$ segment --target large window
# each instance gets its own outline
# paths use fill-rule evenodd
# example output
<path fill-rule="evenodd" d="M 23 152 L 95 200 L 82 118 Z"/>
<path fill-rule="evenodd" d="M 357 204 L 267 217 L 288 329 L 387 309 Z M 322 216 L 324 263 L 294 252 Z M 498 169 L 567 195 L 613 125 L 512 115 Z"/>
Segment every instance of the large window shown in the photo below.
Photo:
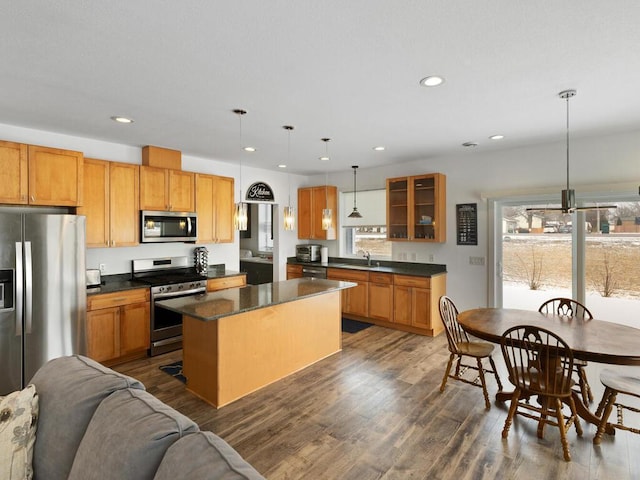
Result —
<path fill-rule="evenodd" d="M 340 206 L 340 221 L 344 234 L 343 253 L 347 256 L 357 256 L 363 254 L 358 252 L 369 252 L 372 258 L 384 260 L 392 259 L 392 243 L 386 240 L 386 189 L 357 191 L 357 207 L 363 218 L 350 218 L 349 214 L 353 211 L 354 197 L 353 192 L 342 192 Z"/>

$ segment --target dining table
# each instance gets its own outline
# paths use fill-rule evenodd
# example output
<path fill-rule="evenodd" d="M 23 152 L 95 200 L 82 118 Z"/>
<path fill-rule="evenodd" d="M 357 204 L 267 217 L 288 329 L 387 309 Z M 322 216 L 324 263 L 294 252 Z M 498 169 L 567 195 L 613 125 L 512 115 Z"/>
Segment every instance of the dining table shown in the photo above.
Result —
<path fill-rule="evenodd" d="M 514 326 L 531 325 L 547 329 L 562 338 L 572 350 L 574 358 L 596 363 L 620 365 L 640 365 L 640 329 L 608 321 L 595 319 L 586 320 L 555 314 L 548 314 L 530 310 L 506 308 L 478 308 L 460 312 L 457 320 L 467 333 L 492 343 L 500 344 L 503 332 Z M 598 425 L 600 419 L 584 403 L 579 393 L 573 391 L 572 396 L 575 402 L 578 415 L 586 421 Z M 495 400 L 503 402 L 511 399 L 511 392 L 498 391 Z M 614 433 L 613 427 L 607 426 L 607 433 Z"/>

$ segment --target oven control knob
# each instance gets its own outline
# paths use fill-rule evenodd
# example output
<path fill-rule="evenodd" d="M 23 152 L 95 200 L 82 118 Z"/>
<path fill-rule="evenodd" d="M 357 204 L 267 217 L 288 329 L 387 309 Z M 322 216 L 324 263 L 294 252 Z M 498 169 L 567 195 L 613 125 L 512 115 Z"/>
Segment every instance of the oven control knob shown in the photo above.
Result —
<path fill-rule="evenodd" d="M 183 289 L 184 285 L 183 286 L 182 284 L 178 286 L 178 289 Z"/>
<path fill-rule="evenodd" d="M 163 292 L 165 289 L 165 287 L 159 287 L 159 292 Z"/>

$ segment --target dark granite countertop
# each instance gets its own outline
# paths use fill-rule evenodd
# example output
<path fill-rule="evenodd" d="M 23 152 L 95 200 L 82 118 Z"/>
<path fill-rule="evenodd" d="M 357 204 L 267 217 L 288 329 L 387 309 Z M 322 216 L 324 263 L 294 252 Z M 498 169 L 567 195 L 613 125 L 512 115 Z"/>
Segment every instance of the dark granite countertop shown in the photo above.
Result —
<path fill-rule="evenodd" d="M 111 293 L 141 288 L 149 288 L 149 284 L 131 279 L 131 273 L 108 275 L 101 277 L 101 286 L 87 288 L 87 295 L 91 295 Z M 210 279 L 222 278 L 243 275 L 247 273 L 228 270 L 222 265 L 210 265 L 206 277 Z"/>
<path fill-rule="evenodd" d="M 387 273 L 407 275 L 429 277 L 447 273 L 446 265 L 404 262 L 386 261 L 371 260 L 371 266 L 368 266 L 366 260 L 350 258 L 330 257 L 327 263 L 315 262 L 303 262 L 297 261 L 295 257 L 290 257 L 286 260 L 288 264 L 297 264 L 305 266 L 310 266 L 334 268 L 339 268 L 366 271 Z"/>
<path fill-rule="evenodd" d="M 330 280 L 306 278 L 299 278 L 285 281 L 227 289 L 203 294 L 159 301 L 155 305 L 205 321 L 210 321 L 223 317 L 306 298 L 348 288 L 355 287 L 357 283 Z"/>

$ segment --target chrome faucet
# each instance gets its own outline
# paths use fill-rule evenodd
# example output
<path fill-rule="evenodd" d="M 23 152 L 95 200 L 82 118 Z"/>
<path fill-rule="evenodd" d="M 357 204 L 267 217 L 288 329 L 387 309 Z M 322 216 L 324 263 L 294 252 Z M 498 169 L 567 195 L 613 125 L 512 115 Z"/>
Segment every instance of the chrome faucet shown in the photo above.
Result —
<path fill-rule="evenodd" d="M 363 251 L 363 255 L 367 260 L 367 265 L 370 266 L 371 266 L 371 255 L 369 251 Z"/>

